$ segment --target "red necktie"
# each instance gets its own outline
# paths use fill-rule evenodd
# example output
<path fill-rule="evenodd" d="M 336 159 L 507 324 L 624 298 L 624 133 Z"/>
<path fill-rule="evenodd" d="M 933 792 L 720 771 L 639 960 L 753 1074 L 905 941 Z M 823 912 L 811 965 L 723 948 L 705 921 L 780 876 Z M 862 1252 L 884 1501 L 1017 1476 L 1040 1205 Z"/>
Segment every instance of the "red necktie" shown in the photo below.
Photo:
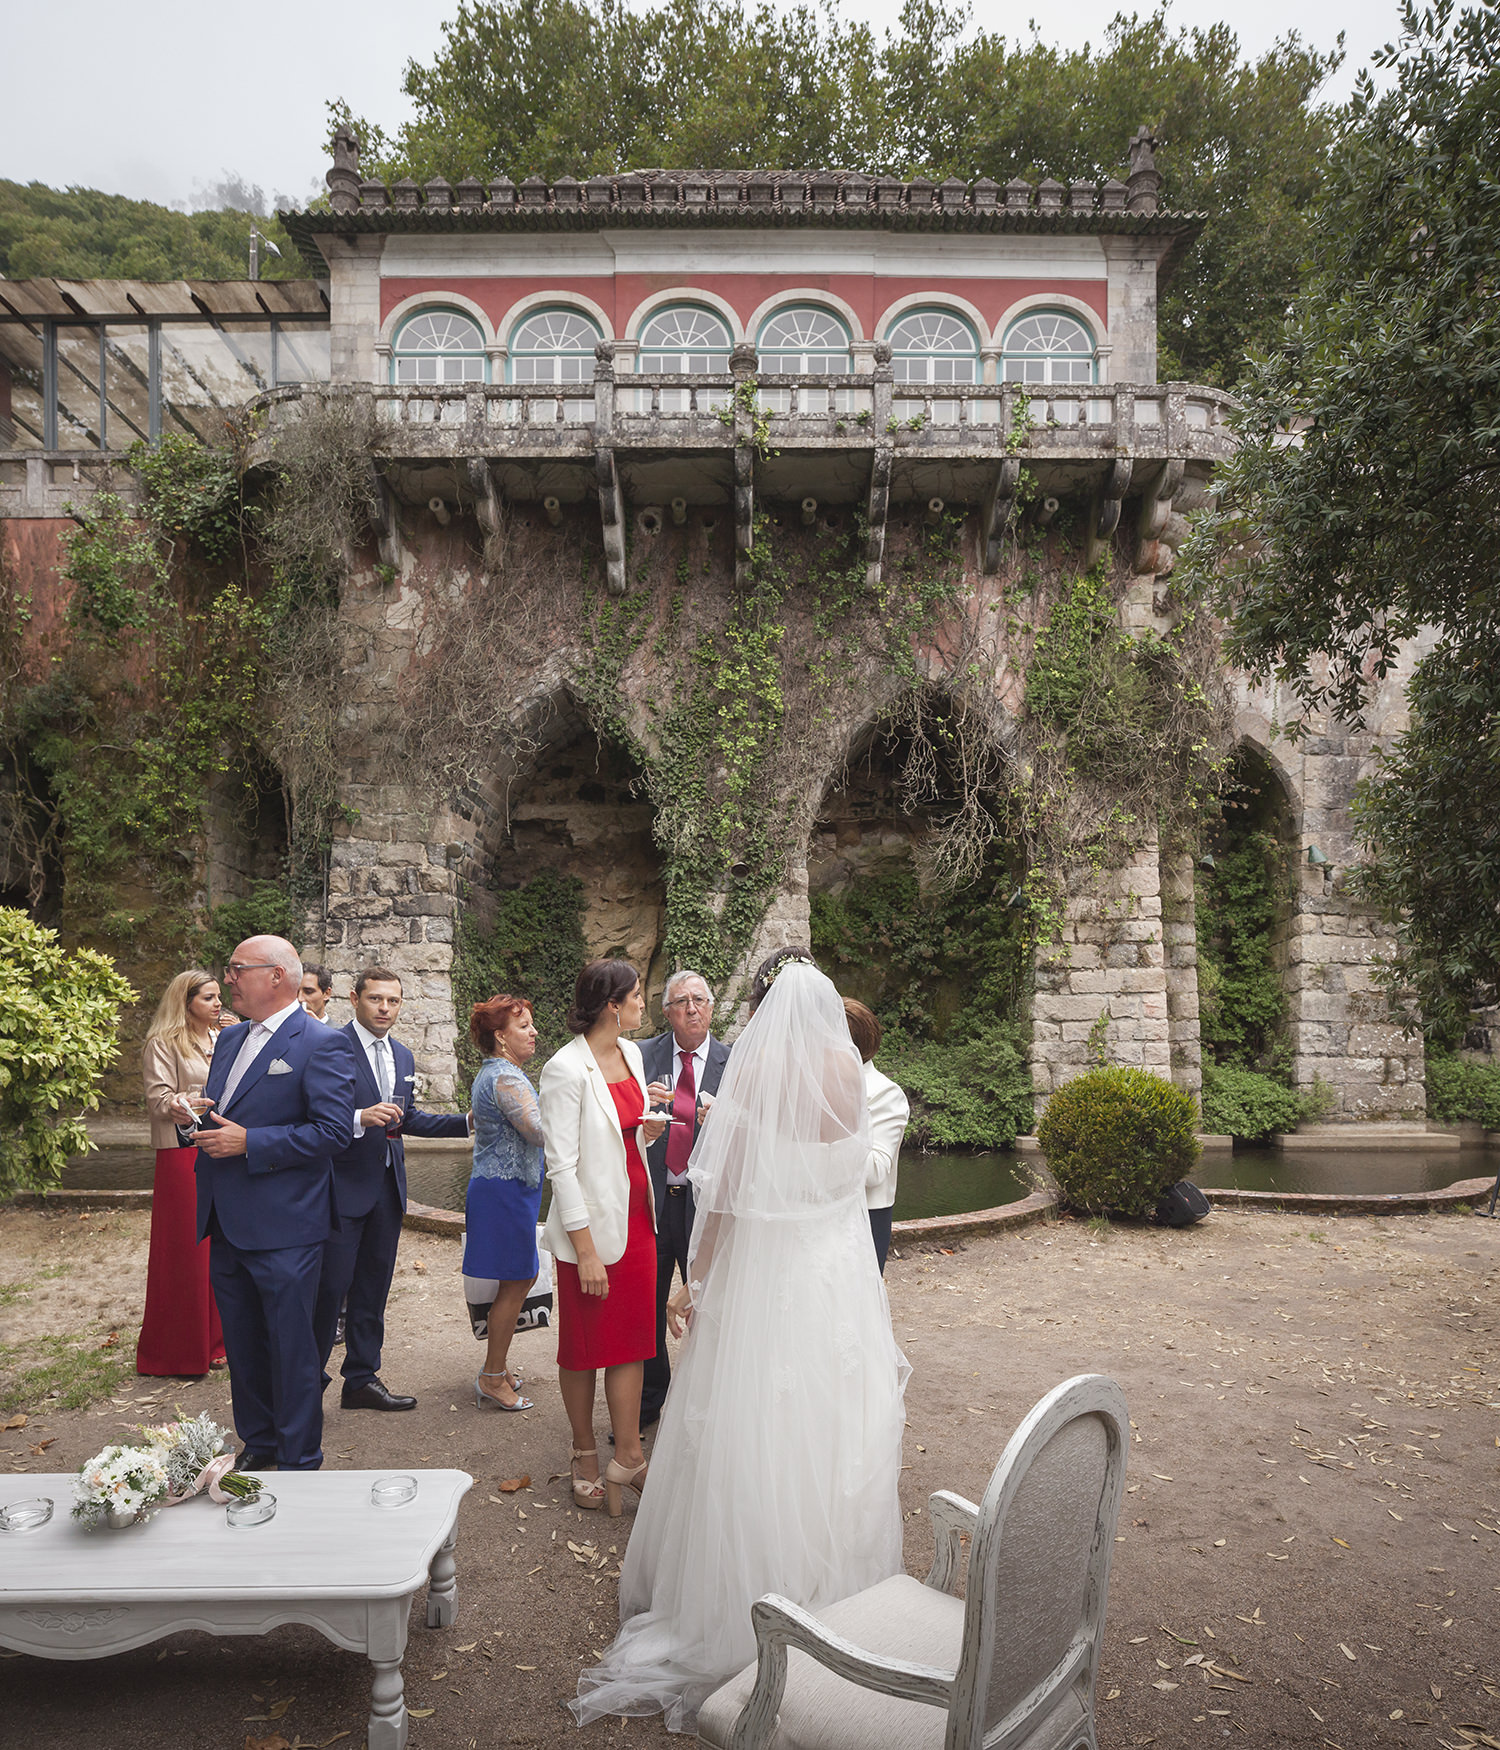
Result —
<path fill-rule="evenodd" d="M 669 1130 L 665 1158 L 669 1177 L 675 1179 L 685 1176 L 692 1148 L 696 1103 L 696 1093 L 692 1053 L 683 1052 L 681 1056 L 681 1069 L 676 1085 L 671 1109 L 674 1121 Z"/>

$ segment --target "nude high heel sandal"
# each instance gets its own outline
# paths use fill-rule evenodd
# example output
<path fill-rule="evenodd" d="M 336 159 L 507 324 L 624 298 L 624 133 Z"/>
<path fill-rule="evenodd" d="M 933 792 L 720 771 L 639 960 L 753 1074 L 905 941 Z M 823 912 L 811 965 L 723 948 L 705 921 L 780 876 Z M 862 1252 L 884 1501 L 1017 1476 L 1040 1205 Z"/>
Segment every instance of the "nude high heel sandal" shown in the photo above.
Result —
<path fill-rule="evenodd" d="M 613 1517 L 621 1516 L 623 1509 L 623 1491 L 628 1488 L 635 1492 L 638 1505 L 647 1473 L 647 1462 L 644 1458 L 642 1462 L 633 1472 L 611 1457 L 604 1472 L 604 1484 L 609 1514 Z"/>
<path fill-rule="evenodd" d="M 582 1510 L 599 1510 L 605 1505 L 605 1483 L 599 1479 L 586 1479 L 579 1476 L 576 1468 L 578 1460 L 589 1457 L 597 1457 L 597 1449 L 571 1449 L 571 1485 L 574 1504 Z"/>

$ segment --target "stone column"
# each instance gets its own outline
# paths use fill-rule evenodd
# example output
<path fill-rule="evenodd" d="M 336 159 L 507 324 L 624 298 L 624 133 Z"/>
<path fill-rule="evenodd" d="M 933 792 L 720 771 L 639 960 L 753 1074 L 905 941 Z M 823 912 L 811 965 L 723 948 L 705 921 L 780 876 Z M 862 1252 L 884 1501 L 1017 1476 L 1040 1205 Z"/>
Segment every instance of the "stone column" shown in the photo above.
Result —
<path fill-rule="evenodd" d="M 1040 1099 L 1089 1068 L 1091 1038 L 1106 1063 L 1141 1068 L 1168 1078 L 1171 1070 L 1168 993 L 1162 937 L 1162 914 L 1158 849 L 1154 840 L 1131 855 L 1123 865 L 1100 873 L 1076 864 L 1068 872 L 1060 943 L 1039 953 L 1032 1013 L 1033 1032 L 1031 1059 L 1034 1089 Z"/>
<path fill-rule="evenodd" d="M 329 265 L 331 379 L 333 383 L 369 384 L 378 380 L 376 348 L 381 326 L 380 304 L 381 258 L 385 240 L 382 235 L 347 237 L 320 236 L 316 240 Z"/>
<path fill-rule="evenodd" d="M 1201 1092 L 1202 1076 L 1197 965 L 1194 864 L 1190 854 L 1180 852 L 1162 858 L 1161 908 L 1171 1081 L 1195 1095 Z"/>

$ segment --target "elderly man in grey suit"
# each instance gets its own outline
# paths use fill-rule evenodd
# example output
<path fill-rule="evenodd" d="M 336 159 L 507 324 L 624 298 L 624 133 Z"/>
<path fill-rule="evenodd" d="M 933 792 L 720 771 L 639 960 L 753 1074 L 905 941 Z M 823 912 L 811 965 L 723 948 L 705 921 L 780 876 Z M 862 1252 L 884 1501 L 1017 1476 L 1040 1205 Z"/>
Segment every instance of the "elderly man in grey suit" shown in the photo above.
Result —
<path fill-rule="evenodd" d="M 702 1116 L 701 1098 L 716 1094 L 730 1048 L 711 1035 L 714 997 L 704 977 L 696 971 L 684 969 L 671 974 L 663 993 L 663 1014 L 670 1030 L 641 1045 L 644 1070 L 654 1106 L 671 1106 L 674 1121 L 646 1153 L 657 1211 L 657 1298 L 656 1355 L 645 1363 L 641 1408 L 642 1429 L 658 1420 L 672 1374 L 666 1346 L 666 1309 L 676 1271 L 686 1282 L 688 1253 L 694 1217 L 692 1192 L 685 1173 Z"/>

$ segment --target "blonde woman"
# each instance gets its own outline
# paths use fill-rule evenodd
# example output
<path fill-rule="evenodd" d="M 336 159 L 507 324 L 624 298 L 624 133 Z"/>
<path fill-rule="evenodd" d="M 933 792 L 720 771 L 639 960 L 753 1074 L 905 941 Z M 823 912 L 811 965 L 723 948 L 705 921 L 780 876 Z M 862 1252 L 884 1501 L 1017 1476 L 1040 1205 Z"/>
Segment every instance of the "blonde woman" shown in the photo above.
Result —
<path fill-rule="evenodd" d="M 174 976 L 164 993 L 147 1034 L 143 1055 L 145 1096 L 156 1154 L 145 1312 L 137 1350 L 137 1373 L 152 1376 L 198 1376 L 223 1363 L 225 1353 L 219 1318 L 209 1282 L 209 1244 L 196 1240 L 196 1147 L 181 1147 L 171 1107 L 176 1096 L 184 1094 L 201 1106 L 221 1010 L 220 984 L 205 971 L 192 969 Z"/>

